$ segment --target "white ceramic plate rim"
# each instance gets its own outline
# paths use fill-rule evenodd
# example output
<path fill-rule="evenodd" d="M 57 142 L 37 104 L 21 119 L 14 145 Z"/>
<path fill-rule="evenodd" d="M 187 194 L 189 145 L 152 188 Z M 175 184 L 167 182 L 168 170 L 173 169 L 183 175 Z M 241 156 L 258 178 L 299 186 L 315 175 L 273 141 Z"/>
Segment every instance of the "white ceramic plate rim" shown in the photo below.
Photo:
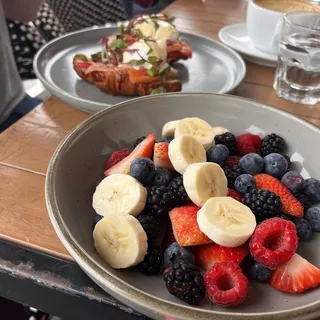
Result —
<path fill-rule="evenodd" d="M 244 55 L 256 60 L 267 61 L 272 64 L 276 64 L 277 62 L 277 57 L 273 58 L 269 58 L 270 54 L 266 54 L 256 49 L 258 51 L 265 56 L 257 56 L 252 54 L 248 51 L 245 51 L 239 47 L 233 44 L 225 38 L 224 34 L 231 28 L 235 28 L 236 26 L 241 27 L 245 26 L 247 24 L 244 23 L 240 24 L 234 24 L 228 25 L 224 27 L 220 30 L 218 34 L 219 38 L 224 44 L 238 52 L 239 52 Z"/>
<path fill-rule="evenodd" d="M 111 26 L 110 25 L 106 26 L 89 28 L 84 29 L 63 35 L 49 42 L 40 49 L 35 56 L 33 63 L 33 66 L 37 77 L 49 91 L 64 100 L 68 97 L 70 99 L 80 103 L 83 105 L 86 103 L 90 104 L 96 107 L 103 108 L 112 106 L 112 104 L 106 103 L 97 102 L 81 98 L 73 95 L 65 91 L 49 81 L 40 71 L 38 67 L 39 61 L 41 58 L 43 50 L 44 51 L 50 46 L 51 46 L 58 42 L 63 38 L 71 37 L 76 34 L 90 31 L 93 29 L 107 29 L 116 27 L 116 24 Z M 233 55 L 238 61 L 241 66 L 237 72 L 237 76 L 232 86 L 227 90 L 221 90 L 220 94 L 233 92 L 234 89 L 237 88 L 244 78 L 246 73 L 246 65 L 242 57 L 234 50 L 228 46 L 212 39 L 208 37 L 196 33 L 186 32 L 180 32 L 180 34 L 191 35 L 210 41 L 230 52 L 230 55 Z M 131 100 L 137 98 L 135 97 L 129 99 L 125 101 Z M 84 110 L 88 112 L 87 108 Z"/>

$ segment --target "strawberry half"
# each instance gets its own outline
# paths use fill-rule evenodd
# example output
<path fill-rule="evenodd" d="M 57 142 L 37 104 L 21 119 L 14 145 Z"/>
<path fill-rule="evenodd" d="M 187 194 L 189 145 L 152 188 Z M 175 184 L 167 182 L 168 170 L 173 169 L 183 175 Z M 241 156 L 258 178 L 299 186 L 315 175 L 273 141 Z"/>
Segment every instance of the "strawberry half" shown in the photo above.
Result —
<path fill-rule="evenodd" d="M 126 157 L 115 165 L 109 169 L 104 172 L 105 176 L 108 176 L 116 173 L 129 174 L 132 161 L 138 158 L 143 157 L 151 158 L 155 142 L 155 138 L 154 134 L 151 133 L 139 144 L 136 147 L 131 153 L 130 155 Z"/>
<path fill-rule="evenodd" d="M 276 289 L 286 292 L 293 293 L 298 293 L 303 292 L 309 289 L 317 287 L 320 283 L 320 270 L 298 254 L 294 254 L 294 256 L 286 263 L 282 265 L 276 270 L 273 273 L 269 281 L 270 285 Z"/>
<path fill-rule="evenodd" d="M 238 266 L 249 253 L 249 247 L 247 243 L 246 243 L 241 246 L 232 248 L 224 247 L 214 243 L 209 244 L 202 246 L 196 247 L 195 256 L 197 266 L 198 265 L 204 269 L 209 270 L 215 263 L 220 262 L 235 262 Z"/>
<path fill-rule="evenodd" d="M 175 236 L 175 238 L 180 246 L 193 246 L 205 244 L 212 242 L 199 228 L 197 221 L 197 213 L 199 209 L 196 205 L 189 205 L 188 206 L 184 206 L 173 209 L 169 214 L 172 224 L 173 231 Z"/>
<path fill-rule="evenodd" d="M 131 151 L 127 149 L 121 149 L 123 150 L 116 151 L 112 153 L 108 160 L 106 164 L 106 170 L 112 167 L 125 158 L 131 153 Z"/>
<path fill-rule="evenodd" d="M 154 146 L 153 161 L 156 168 L 162 168 L 173 169 L 172 163 L 171 162 L 169 158 L 168 151 L 169 143 L 167 142 L 158 142 L 157 144 L 156 142 Z"/>
<path fill-rule="evenodd" d="M 255 175 L 256 187 L 260 189 L 268 190 L 275 193 L 280 197 L 282 204 L 282 211 L 287 214 L 300 218 L 304 216 L 304 209 L 302 205 L 292 194 L 288 188 L 277 179 L 267 174 L 259 174 Z"/>

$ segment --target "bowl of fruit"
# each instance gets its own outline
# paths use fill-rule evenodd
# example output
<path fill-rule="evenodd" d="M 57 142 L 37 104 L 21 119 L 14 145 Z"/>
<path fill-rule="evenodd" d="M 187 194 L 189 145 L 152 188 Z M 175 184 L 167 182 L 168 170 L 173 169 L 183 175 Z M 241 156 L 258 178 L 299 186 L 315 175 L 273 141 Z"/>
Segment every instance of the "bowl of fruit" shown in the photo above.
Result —
<path fill-rule="evenodd" d="M 127 305 L 154 319 L 176 318 L 181 320 L 202 319 L 313 319 L 320 315 L 319 285 L 320 279 L 319 231 L 320 227 L 320 172 L 318 168 L 320 129 L 290 114 L 248 99 L 225 95 L 184 93 L 156 95 L 123 102 L 92 116 L 74 129 L 63 141 L 54 153 L 48 169 L 45 195 L 51 221 L 61 241 L 82 269 L 103 289 Z"/>

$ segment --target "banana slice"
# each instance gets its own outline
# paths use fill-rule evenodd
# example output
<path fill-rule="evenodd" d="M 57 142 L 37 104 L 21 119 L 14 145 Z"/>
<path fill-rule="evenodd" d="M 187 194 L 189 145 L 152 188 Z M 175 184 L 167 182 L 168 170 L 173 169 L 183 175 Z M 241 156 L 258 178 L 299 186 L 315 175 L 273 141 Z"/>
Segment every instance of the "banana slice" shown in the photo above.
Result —
<path fill-rule="evenodd" d="M 222 127 L 213 127 L 214 135 L 214 137 L 217 135 L 223 134 L 227 132 L 230 132 L 229 129 Z"/>
<path fill-rule="evenodd" d="M 212 146 L 214 138 L 214 132 L 212 127 L 205 121 L 201 119 L 196 117 L 191 117 L 193 118 L 185 118 L 177 122 L 175 133 L 175 138 L 177 138 L 184 135 L 190 135 L 196 138 L 204 147 L 206 151 Z"/>
<path fill-rule="evenodd" d="M 97 187 L 93 197 L 93 207 L 98 214 L 104 216 L 111 214 L 127 214 L 136 216 L 143 210 L 146 202 L 147 195 L 147 191 L 140 182 L 139 182 L 134 178 L 125 174 L 113 174 L 103 179 Z"/>
<path fill-rule="evenodd" d="M 221 246 L 230 247 L 236 247 L 242 245 L 250 238 L 254 231 L 256 226 L 256 220 L 254 215 L 248 207 L 230 197 L 214 197 L 209 199 L 197 213 L 197 220 L 200 230 L 208 236 L 213 241 Z"/>
<path fill-rule="evenodd" d="M 214 163 L 207 162 L 209 163 L 197 163 L 189 165 L 183 175 L 183 183 L 186 191 L 188 195 L 192 202 L 199 206 L 203 206 L 207 200 L 213 197 L 222 197 L 226 196 L 228 192 L 227 183 L 227 179 L 223 171 L 220 166 Z"/>
<path fill-rule="evenodd" d="M 179 120 L 174 120 L 176 121 L 171 121 L 166 123 L 163 127 L 162 132 L 162 136 L 165 137 L 171 137 L 173 138 L 175 134 L 176 127 Z"/>
<path fill-rule="evenodd" d="M 175 170 L 180 173 L 183 174 L 188 166 L 193 163 L 204 162 L 206 161 L 206 152 L 204 148 L 200 142 L 195 138 L 191 136 L 184 135 L 177 138 L 171 141 L 169 145 L 168 152 L 169 158 Z"/>
<path fill-rule="evenodd" d="M 142 262 L 147 252 L 147 236 L 140 223 L 135 217 L 128 215 L 122 215 L 114 214 L 103 217 L 96 225 L 93 234 L 94 244 L 99 256 L 113 268 L 118 269 L 130 267 Z"/>

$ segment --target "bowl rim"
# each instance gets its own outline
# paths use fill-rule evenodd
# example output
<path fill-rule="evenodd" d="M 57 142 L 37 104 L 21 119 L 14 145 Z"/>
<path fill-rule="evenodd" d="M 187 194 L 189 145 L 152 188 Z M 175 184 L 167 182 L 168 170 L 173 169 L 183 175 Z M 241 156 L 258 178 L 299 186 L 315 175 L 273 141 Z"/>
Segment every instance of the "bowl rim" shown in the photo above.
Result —
<path fill-rule="evenodd" d="M 148 310 L 155 313 L 162 314 L 167 313 L 174 317 L 183 317 L 183 319 L 209 319 L 213 320 L 215 316 L 219 319 L 255 319 L 258 317 L 265 320 L 277 319 L 293 319 L 306 320 L 320 315 L 320 300 L 308 304 L 303 306 L 281 311 L 248 313 L 197 309 L 196 307 L 181 304 L 156 297 L 139 289 L 110 273 L 105 269 L 103 265 L 93 260 L 80 245 L 72 235 L 68 228 L 65 224 L 59 211 L 55 196 L 54 174 L 56 165 L 59 161 L 60 153 L 76 136 L 84 130 L 90 128 L 102 116 L 130 106 L 133 102 L 136 103 L 140 101 L 152 101 L 156 99 L 166 99 L 172 97 L 186 97 L 190 96 L 207 97 L 221 97 L 251 104 L 251 107 L 262 108 L 299 122 L 320 135 L 320 129 L 313 124 L 286 111 L 278 109 L 272 106 L 258 102 L 254 100 L 242 97 L 224 94 L 202 93 L 166 93 L 164 94 L 141 97 L 119 103 L 98 112 L 92 115 L 73 128 L 61 142 L 55 151 L 48 166 L 45 183 L 45 199 L 48 212 L 51 222 L 60 240 L 70 254 L 81 268 L 98 284 L 103 284 L 104 287 L 108 287 L 109 291 L 114 292 L 123 299 Z"/>

